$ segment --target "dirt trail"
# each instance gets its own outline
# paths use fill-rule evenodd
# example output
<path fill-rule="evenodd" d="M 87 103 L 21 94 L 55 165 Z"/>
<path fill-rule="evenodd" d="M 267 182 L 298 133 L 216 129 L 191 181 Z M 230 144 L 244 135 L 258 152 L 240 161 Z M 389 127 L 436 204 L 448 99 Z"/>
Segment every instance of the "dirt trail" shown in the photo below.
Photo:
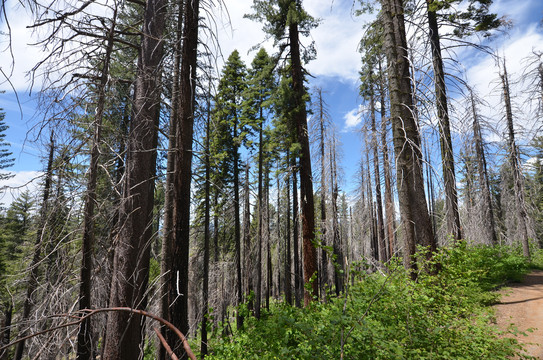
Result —
<path fill-rule="evenodd" d="M 509 288 L 502 290 L 503 295 L 499 304 L 495 305 L 497 324 L 503 329 L 507 328 L 509 324 L 514 323 L 520 331 L 524 331 L 530 328 L 535 328 L 534 332 L 525 333 L 529 336 L 518 335 L 517 339 L 522 343 L 533 343 L 526 346 L 528 354 L 534 356 L 538 359 L 543 359 L 543 271 L 537 270 L 525 276 L 524 280 L 520 283 L 511 285 Z"/>

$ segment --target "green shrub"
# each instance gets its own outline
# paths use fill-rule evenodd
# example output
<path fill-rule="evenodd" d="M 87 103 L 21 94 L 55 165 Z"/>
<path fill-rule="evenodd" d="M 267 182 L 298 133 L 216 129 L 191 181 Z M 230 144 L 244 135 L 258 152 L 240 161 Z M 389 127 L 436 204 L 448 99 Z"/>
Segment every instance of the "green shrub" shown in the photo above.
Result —
<path fill-rule="evenodd" d="M 371 275 L 361 274 L 342 297 L 332 298 L 326 303 L 314 302 L 309 308 L 299 309 L 280 302 L 273 303 L 269 313 L 264 313 L 260 321 L 249 316 L 244 330 L 235 332 L 232 336 L 212 339 L 210 346 L 212 353 L 208 359 L 339 359 L 341 355 L 346 359 L 506 359 L 516 355 L 524 359 L 521 346 L 514 340 L 500 336 L 500 332 L 491 323 L 491 315 L 487 306 L 498 298 L 491 290 L 511 279 L 518 280 L 527 270 L 527 265 L 522 256 L 510 248 L 500 247 L 469 247 L 462 241 L 455 246 L 443 249 L 434 257 L 434 263 L 426 266 L 439 266 L 440 271 L 434 275 L 421 272 L 416 282 L 412 281 L 404 269 L 396 263 L 390 267 L 387 277 L 377 273 Z"/>

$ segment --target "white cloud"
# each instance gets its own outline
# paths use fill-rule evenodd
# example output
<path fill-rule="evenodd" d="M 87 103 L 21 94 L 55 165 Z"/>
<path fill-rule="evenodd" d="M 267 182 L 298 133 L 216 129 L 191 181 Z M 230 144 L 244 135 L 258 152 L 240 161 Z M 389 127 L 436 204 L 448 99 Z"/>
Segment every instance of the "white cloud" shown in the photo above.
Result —
<path fill-rule="evenodd" d="M 350 81 L 355 81 L 358 77 L 358 72 L 360 65 L 360 56 L 357 50 L 364 22 L 369 16 L 359 18 L 352 15 L 353 3 L 349 0 L 315 0 L 305 2 L 306 11 L 316 18 L 321 19 L 320 25 L 312 31 L 309 39 L 301 39 L 305 45 L 314 40 L 317 51 L 317 58 L 308 64 L 308 69 L 313 76 L 333 76 Z M 251 7 L 253 0 L 237 0 L 228 3 L 227 7 L 214 6 L 202 12 L 204 17 L 208 18 L 206 25 L 210 26 L 216 35 L 216 39 L 202 30 L 201 39 L 217 55 L 226 58 L 234 49 L 238 50 L 243 60 L 249 65 L 256 53 L 255 51 L 249 53 L 250 49 L 263 41 L 266 37 L 262 30 L 262 24 L 245 18 L 245 14 L 253 13 Z M 30 83 L 27 74 L 44 55 L 42 48 L 28 45 L 36 42 L 38 34 L 34 34 L 26 27 L 32 23 L 31 18 L 16 2 L 9 2 L 13 7 L 8 9 L 9 19 L 17 19 L 10 22 L 13 54 L 13 63 L 8 48 L 9 40 L 7 36 L 0 35 L 0 66 L 18 91 L 28 90 Z M 0 74 L 0 89 L 10 90 L 10 86 Z M 271 53 L 275 52 L 271 39 L 262 45 Z M 0 29 L 3 33 L 7 33 L 6 24 L 2 22 Z M 217 64 L 220 69 L 224 60 L 218 58 Z M 101 13 L 105 10 L 97 8 L 92 10 Z M 39 89 L 39 83 L 34 88 Z"/>
<path fill-rule="evenodd" d="M 2 203 L 5 208 L 9 207 L 13 200 L 17 198 L 20 194 L 26 190 L 28 190 L 34 195 L 38 191 L 40 179 L 43 175 L 43 172 L 35 171 L 20 171 L 14 173 L 15 176 L 6 180 L 0 181 L 0 203 Z"/>
<path fill-rule="evenodd" d="M 316 18 L 321 19 L 320 25 L 311 32 L 310 38 L 301 40 L 306 45 L 314 40 L 317 53 L 317 58 L 309 63 L 307 67 L 312 76 L 325 76 L 338 77 L 344 80 L 357 81 L 360 64 L 360 56 L 357 50 L 358 44 L 362 36 L 364 19 L 355 17 L 351 14 L 352 2 L 347 0 L 342 0 L 331 2 L 327 0 L 316 0 L 314 1 L 307 1 L 304 5 L 308 13 Z M 256 53 L 248 53 L 251 48 L 264 40 L 266 36 L 262 30 L 262 24 L 242 17 L 255 11 L 251 10 L 252 0 L 239 0 L 228 4 L 228 11 L 229 19 L 224 9 L 215 9 L 213 14 L 217 20 L 217 36 L 221 47 L 222 55 L 226 58 L 235 48 L 239 51 L 243 60 L 249 65 Z M 263 44 L 270 54 L 276 52 L 272 47 L 272 41 L 270 40 Z M 209 45 L 210 39 L 202 39 Z"/>
<path fill-rule="evenodd" d="M 0 90 L 11 90 L 11 85 L 18 91 L 24 91 L 28 89 L 29 85 L 29 79 L 26 75 L 43 55 L 43 52 L 37 47 L 28 45 L 37 41 L 32 35 L 32 31 L 26 28 L 31 24 L 30 17 L 26 15 L 25 10 L 15 6 L 16 2 L 7 2 L 13 6 L 6 8 L 11 30 L 11 50 L 10 47 L 10 39 L 7 35 L 8 31 L 5 21 L 0 23 L 0 67 L 3 71 L 0 74 Z M 6 80 L 5 76 L 9 77 L 11 84 Z"/>
<path fill-rule="evenodd" d="M 363 106 L 359 105 L 357 108 L 353 109 L 344 115 L 345 125 L 345 130 L 349 130 L 356 127 L 357 126 L 361 123 L 362 119 L 361 115 L 363 111 Z"/>

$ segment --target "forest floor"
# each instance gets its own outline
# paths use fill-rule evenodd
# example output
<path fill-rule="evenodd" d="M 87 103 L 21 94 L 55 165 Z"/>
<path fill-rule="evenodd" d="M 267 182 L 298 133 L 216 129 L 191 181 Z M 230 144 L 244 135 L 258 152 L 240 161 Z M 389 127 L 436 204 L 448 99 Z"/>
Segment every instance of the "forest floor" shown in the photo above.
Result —
<path fill-rule="evenodd" d="M 496 320 L 499 327 L 505 330 L 510 324 L 514 324 L 520 332 L 525 332 L 527 337 L 519 333 L 517 336 L 518 341 L 526 345 L 526 350 L 528 354 L 539 359 L 543 359 L 543 271 L 539 270 L 535 270 L 525 276 L 522 282 L 513 284 L 501 291 L 503 295 L 499 304 L 495 305 L 496 311 Z M 526 332 L 530 328 L 534 330 L 531 332 Z"/>

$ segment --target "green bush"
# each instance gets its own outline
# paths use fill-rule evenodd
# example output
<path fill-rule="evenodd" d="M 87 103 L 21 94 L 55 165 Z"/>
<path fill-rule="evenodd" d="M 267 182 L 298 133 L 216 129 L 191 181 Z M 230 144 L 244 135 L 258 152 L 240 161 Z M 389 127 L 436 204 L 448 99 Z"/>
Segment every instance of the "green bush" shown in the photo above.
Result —
<path fill-rule="evenodd" d="M 500 332 L 490 324 L 492 318 L 487 305 L 495 301 L 497 296 L 491 290 L 511 279 L 518 280 L 527 270 L 527 265 L 522 256 L 508 248 L 500 247 L 468 247 L 463 241 L 455 246 L 443 249 L 434 257 L 434 264 L 425 264 L 424 268 L 436 266 L 441 270 L 434 275 L 423 272 L 419 274 L 417 281 L 412 281 L 406 272 L 398 263 L 390 267 L 387 277 L 377 273 L 370 275 L 360 274 L 343 296 L 331 299 L 326 303 L 314 302 L 309 308 L 299 309 L 281 302 L 273 303 L 269 313 L 264 313 L 261 319 L 247 318 L 245 329 L 225 337 L 212 339 L 210 346 L 212 353 L 208 359 L 338 359 L 342 356 L 346 359 L 506 359 L 516 355 L 524 359 L 521 346 L 515 340 L 500 336 Z"/>

